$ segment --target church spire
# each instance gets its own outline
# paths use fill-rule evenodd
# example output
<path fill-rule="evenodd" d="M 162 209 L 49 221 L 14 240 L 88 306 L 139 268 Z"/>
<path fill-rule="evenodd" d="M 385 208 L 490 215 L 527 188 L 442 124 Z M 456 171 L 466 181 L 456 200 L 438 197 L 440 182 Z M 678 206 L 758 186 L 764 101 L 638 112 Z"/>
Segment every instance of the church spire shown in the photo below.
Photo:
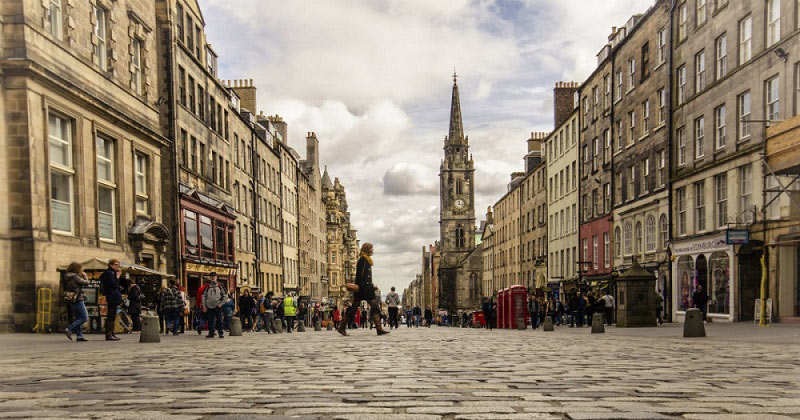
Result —
<path fill-rule="evenodd" d="M 454 83 L 452 93 L 451 109 L 449 131 L 449 141 L 452 143 L 464 143 L 464 133 L 462 119 L 457 81 L 457 75 L 454 69 L 453 79 Z"/>

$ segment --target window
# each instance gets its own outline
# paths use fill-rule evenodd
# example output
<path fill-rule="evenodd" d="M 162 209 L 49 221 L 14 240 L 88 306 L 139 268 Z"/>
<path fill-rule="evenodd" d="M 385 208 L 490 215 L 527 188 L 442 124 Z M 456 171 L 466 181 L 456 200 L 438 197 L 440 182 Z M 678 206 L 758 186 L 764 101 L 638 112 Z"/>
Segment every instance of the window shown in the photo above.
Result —
<path fill-rule="evenodd" d="M 695 223 L 696 231 L 699 232 L 705 231 L 706 226 L 705 219 L 705 194 L 704 181 L 699 181 L 694 184 L 695 214 Z"/>
<path fill-rule="evenodd" d="M 667 101 L 665 89 L 663 87 L 657 90 L 657 94 L 659 99 L 658 120 L 658 124 L 662 124 L 665 123 L 666 113 L 666 103 Z"/>
<path fill-rule="evenodd" d="M 72 163 L 72 121 L 50 113 L 48 120 L 49 153 L 51 198 L 50 200 L 51 222 L 53 230 L 69 233 L 73 233 L 73 179 L 74 171 Z"/>
<path fill-rule="evenodd" d="M 738 113 L 737 118 L 739 129 L 739 139 L 745 139 L 751 135 L 749 121 L 751 113 L 750 92 L 748 91 L 738 96 L 737 100 L 738 106 Z"/>
<path fill-rule="evenodd" d="M 142 95 L 142 62 L 142 41 L 136 38 L 134 38 L 132 42 L 131 64 L 132 80 L 132 88 L 136 94 Z"/>
<path fill-rule="evenodd" d="M 635 226 L 635 252 L 637 255 L 642 253 L 643 237 L 642 225 L 641 222 L 637 222 Z"/>
<path fill-rule="evenodd" d="M 593 251 L 592 258 L 592 265 L 594 270 L 597 270 L 599 261 L 598 262 L 599 256 L 598 247 L 599 245 L 597 236 L 593 236 L 592 239 L 592 253 Z"/>
<path fill-rule="evenodd" d="M 661 250 L 666 250 L 668 240 L 669 236 L 668 227 L 669 229 L 667 218 L 663 213 L 660 217 L 659 226 L 660 224 L 660 246 L 659 244 Z"/>
<path fill-rule="evenodd" d="M 642 167 L 641 172 L 641 184 L 640 188 L 641 194 L 646 194 L 648 191 L 648 184 L 650 173 L 650 169 L 649 158 L 645 158 L 641 163 Z"/>
<path fill-rule="evenodd" d="M 208 217 L 201 214 L 199 215 L 200 257 L 214 259 L 214 238 L 212 220 Z M 248 251 L 253 251 L 252 245 L 251 238 L 248 239 Z"/>
<path fill-rule="evenodd" d="M 727 72 L 727 36 L 728 35 L 724 34 L 718 38 L 715 43 L 716 69 L 716 79 L 719 80 L 726 76 Z"/>
<path fill-rule="evenodd" d="M 199 255 L 198 231 L 197 220 L 197 214 L 188 210 L 184 210 L 183 223 L 184 221 L 184 253 L 187 255 L 191 255 L 195 256 Z M 245 236 L 247 232 L 245 229 Z"/>
<path fill-rule="evenodd" d="M 197 154 L 198 149 L 197 148 L 197 140 L 193 135 L 191 138 L 191 169 L 196 172 L 198 167 L 197 164 L 198 157 Z"/>
<path fill-rule="evenodd" d="M 187 131 L 181 128 L 180 133 L 181 145 L 180 143 L 181 151 L 180 149 L 181 157 L 180 155 L 182 165 L 188 165 L 188 152 L 189 152 L 188 148 Z"/>
<path fill-rule="evenodd" d="M 665 184 L 666 175 L 666 155 L 664 150 L 658 151 L 657 160 L 658 167 L 657 172 L 657 181 L 656 185 L 662 188 Z"/>
<path fill-rule="evenodd" d="M 617 101 L 621 100 L 623 91 L 623 77 L 622 70 L 618 70 L 616 75 L 617 79 L 617 84 L 616 101 Z"/>
<path fill-rule="evenodd" d="M 634 58 L 632 58 L 628 60 L 628 90 L 632 90 L 634 87 L 634 78 L 636 70 L 636 63 Z"/>
<path fill-rule="evenodd" d="M 676 189 L 676 196 L 678 220 L 677 219 L 678 235 L 684 235 L 687 233 L 686 228 L 686 210 L 687 206 L 686 199 L 686 187 Z"/>
<path fill-rule="evenodd" d="M 636 167 L 637 166 L 633 165 L 629 167 L 629 171 L 627 197 L 627 201 L 633 200 L 635 195 L 636 173 Z"/>
<path fill-rule="evenodd" d="M 767 23 L 767 27 L 766 31 L 767 35 L 767 47 L 772 46 L 780 40 L 780 0 L 767 0 L 767 12 L 766 17 Z"/>
<path fill-rule="evenodd" d="M 779 111 L 780 107 L 779 98 L 779 80 L 777 76 L 767 80 L 765 85 L 766 95 L 766 115 L 768 120 L 773 121 L 779 120 Z"/>
<path fill-rule="evenodd" d="M 593 119 L 597 119 L 599 112 L 599 91 L 597 86 L 594 86 L 592 90 L 593 101 L 592 112 Z"/>
<path fill-rule="evenodd" d="M 642 135 L 646 135 L 650 129 L 650 111 L 649 100 L 642 102 Z"/>
<path fill-rule="evenodd" d="M 685 127 L 681 127 L 677 129 L 676 134 L 678 145 L 678 165 L 681 166 L 685 165 L 686 161 L 686 142 Z"/>
<path fill-rule="evenodd" d="M 582 242 L 583 249 L 583 253 L 582 257 L 583 261 L 587 261 L 589 260 L 588 247 L 588 239 L 583 237 Z M 579 267 L 581 271 L 585 271 L 583 266 Z"/>
<path fill-rule="evenodd" d="M 180 104 L 186 106 L 186 77 L 185 70 L 182 66 L 178 66 L 178 78 L 179 98 Z"/>
<path fill-rule="evenodd" d="M 628 144 L 629 146 L 634 144 L 635 140 L 635 128 L 636 116 L 635 111 L 631 111 L 628 113 L 629 123 Z"/>
<path fill-rule="evenodd" d="M 182 5 L 179 1 L 176 5 L 176 28 L 177 36 L 180 42 L 184 42 L 184 10 Z"/>
<path fill-rule="evenodd" d="M 188 80 L 188 101 L 191 112 L 195 113 L 197 112 L 195 98 L 195 81 L 193 77 L 189 75 Z"/>
<path fill-rule="evenodd" d="M 611 190 L 610 183 L 605 183 L 604 185 L 603 192 L 603 196 L 604 206 L 603 211 L 604 213 L 608 213 L 610 211 L 611 207 Z"/>
<path fill-rule="evenodd" d="M 665 27 L 658 30 L 657 36 L 658 50 L 657 55 L 658 65 L 665 63 L 667 55 L 666 32 Z"/>
<path fill-rule="evenodd" d="M 739 212 L 741 213 L 752 210 L 752 166 L 749 164 L 739 168 L 740 187 L 739 192 L 740 197 Z"/>
<path fill-rule="evenodd" d="M 705 23 L 706 19 L 706 0 L 696 0 L 696 16 L 697 20 L 696 25 L 699 26 Z"/>
<path fill-rule="evenodd" d="M 609 233 L 604 231 L 603 235 L 604 247 L 604 256 L 604 267 L 609 269 L 610 265 L 610 248 Z"/>
<path fill-rule="evenodd" d="M 686 68 L 685 64 L 679 67 L 677 73 L 678 83 L 678 87 L 677 104 L 679 105 L 685 102 L 686 96 Z"/>
<path fill-rule="evenodd" d="M 115 240 L 115 174 L 114 141 L 97 135 L 96 144 L 98 203 L 97 202 L 98 213 L 98 234 L 101 239 L 111 240 Z"/>
<path fill-rule="evenodd" d="M 458 248 L 463 248 L 465 245 L 465 240 L 464 229 L 461 227 L 457 227 L 456 230 L 455 234 L 456 246 Z"/>
<path fill-rule="evenodd" d="M 623 140 L 623 125 L 622 120 L 618 120 L 616 123 L 617 143 L 617 151 L 621 151 L 622 150 Z"/>
<path fill-rule="evenodd" d="M 679 6 L 678 17 L 678 42 L 685 40 L 687 36 L 687 29 L 688 11 L 686 1 Z"/>
<path fill-rule="evenodd" d="M 62 25 L 63 21 L 62 12 L 62 4 L 61 0 L 49 0 L 49 6 L 48 11 L 50 28 L 50 32 L 57 40 L 62 40 L 63 34 L 63 29 Z"/>
<path fill-rule="evenodd" d="M 633 253 L 632 238 L 633 232 L 632 234 L 632 229 L 631 222 L 624 222 L 624 229 L 623 233 L 624 237 L 624 255 L 627 256 L 631 255 Z"/>
<path fill-rule="evenodd" d="M 695 55 L 696 80 L 695 87 L 695 93 L 698 93 L 704 89 L 705 89 L 705 56 L 704 49 Z"/>
<path fill-rule="evenodd" d="M 195 26 L 195 41 L 196 39 L 195 48 L 195 54 L 200 61 L 201 57 L 202 35 L 202 31 L 200 27 L 199 26 Z"/>
<path fill-rule="evenodd" d="M 621 255 L 621 237 L 620 228 L 621 227 L 617 226 L 614 231 L 614 255 L 618 256 Z"/>
<path fill-rule="evenodd" d="M 615 202 L 619 204 L 622 203 L 622 176 L 621 172 L 617 172 L 615 175 Z"/>
<path fill-rule="evenodd" d="M 609 75 L 605 75 L 604 78 L 605 93 L 604 94 L 604 109 L 608 109 L 610 107 L 611 103 L 611 97 L 612 83 L 611 79 Z"/>
<path fill-rule="evenodd" d="M 694 122 L 695 132 L 695 158 L 698 159 L 704 157 L 704 117 L 702 116 L 694 120 L 696 121 Z"/>
<path fill-rule="evenodd" d="M 721 105 L 714 110 L 715 118 L 715 130 L 714 134 L 715 138 L 715 145 L 717 149 L 724 148 L 726 140 L 726 110 L 725 105 Z"/>
<path fill-rule="evenodd" d="M 148 157 L 141 153 L 135 153 L 135 192 L 136 196 L 135 200 L 136 212 L 147 214 L 148 212 L 148 202 L 149 198 L 148 191 L 148 178 L 147 174 L 148 168 Z"/>
<path fill-rule="evenodd" d="M 205 144 L 201 143 L 199 143 L 199 170 L 200 175 L 204 177 L 207 176 L 206 171 L 206 166 L 207 156 L 205 152 Z"/>
<path fill-rule="evenodd" d="M 203 88 L 198 85 L 197 92 L 197 113 L 201 120 L 205 121 L 205 93 Z"/>
<path fill-rule="evenodd" d="M 592 142 L 593 142 L 592 159 L 592 171 L 596 171 L 598 168 L 598 160 L 600 149 L 600 142 L 599 138 L 595 137 Z"/>
<path fill-rule="evenodd" d="M 747 16 L 739 22 L 739 65 L 743 64 L 751 59 L 752 55 L 752 16 Z"/>
<path fill-rule="evenodd" d="M 101 7 L 95 5 L 94 10 L 95 25 L 94 23 L 95 47 L 94 54 L 97 59 L 97 63 L 101 70 L 107 70 L 107 11 Z"/>
<path fill-rule="evenodd" d="M 611 163 L 611 152 L 612 148 L 611 141 L 611 133 L 609 129 L 604 130 L 604 163 Z"/>
<path fill-rule="evenodd" d="M 717 226 L 721 228 L 727 226 L 727 173 L 722 173 L 722 174 L 715 176 L 715 186 L 716 206 Z"/>
<path fill-rule="evenodd" d="M 654 252 L 656 249 L 656 231 L 655 220 L 654 216 L 650 215 L 646 217 L 645 234 L 645 248 L 646 252 Z"/>

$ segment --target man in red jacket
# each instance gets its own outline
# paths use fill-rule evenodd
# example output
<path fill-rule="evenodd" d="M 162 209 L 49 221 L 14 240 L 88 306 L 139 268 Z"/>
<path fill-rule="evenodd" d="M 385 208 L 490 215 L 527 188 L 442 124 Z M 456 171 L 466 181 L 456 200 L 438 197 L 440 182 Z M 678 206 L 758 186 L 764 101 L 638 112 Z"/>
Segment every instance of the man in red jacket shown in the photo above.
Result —
<path fill-rule="evenodd" d="M 194 316 L 196 318 L 196 322 L 195 322 L 198 335 L 202 334 L 202 332 L 207 323 L 205 315 L 203 311 L 202 297 L 205 290 L 210 282 L 210 279 L 206 277 L 203 281 L 203 284 L 199 288 L 197 292 L 195 297 L 196 303 L 195 307 Z"/>

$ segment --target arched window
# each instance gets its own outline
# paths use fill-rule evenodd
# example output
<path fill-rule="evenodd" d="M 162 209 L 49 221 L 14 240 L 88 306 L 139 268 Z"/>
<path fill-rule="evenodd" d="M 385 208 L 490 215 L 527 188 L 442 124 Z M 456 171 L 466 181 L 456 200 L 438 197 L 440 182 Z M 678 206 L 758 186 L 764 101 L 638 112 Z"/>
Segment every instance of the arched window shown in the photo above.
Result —
<path fill-rule="evenodd" d="M 618 225 L 615 229 L 614 234 L 614 255 L 617 256 L 621 255 L 621 231 Z"/>
<path fill-rule="evenodd" d="M 642 243 L 643 239 L 642 234 L 643 234 L 641 222 L 637 222 L 635 228 L 635 241 L 636 239 L 635 248 L 636 255 L 641 254 L 642 250 Z"/>
<path fill-rule="evenodd" d="M 646 218 L 645 235 L 646 252 L 650 252 L 655 251 L 656 247 L 656 239 L 655 241 L 656 233 L 655 220 L 654 216 L 650 215 Z"/>
<path fill-rule="evenodd" d="M 667 218 L 663 213 L 660 217 L 659 226 L 660 224 L 660 247 L 662 251 L 666 250 L 668 239 L 668 227 L 669 229 Z"/>
<path fill-rule="evenodd" d="M 630 255 L 633 253 L 632 238 L 632 227 L 631 222 L 625 222 L 624 227 L 623 233 L 624 237 L 624 255 Z"/>
<path fill-rule="evenodd" d="M 459 227 L 456 228 L 455 236 L 456 242 L 456 247 L 459 248 L 463 248 L 465 245 L 465 239 L 464 232 L 463 228 L 459 226 Z"/>

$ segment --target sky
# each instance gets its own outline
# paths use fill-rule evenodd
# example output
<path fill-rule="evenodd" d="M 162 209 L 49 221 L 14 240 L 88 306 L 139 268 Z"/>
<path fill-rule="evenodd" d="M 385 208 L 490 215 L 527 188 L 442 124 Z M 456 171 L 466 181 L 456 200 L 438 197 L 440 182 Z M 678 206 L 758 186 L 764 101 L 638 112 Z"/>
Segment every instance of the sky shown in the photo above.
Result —
<path fill-rule="evenodd" d="M 332 0 L 328 1 L 242 0 L 200 0 L 208 41 L 219 55 L 220 79 L 252 79 L 257 89 L 258 110 L 268 115 L 278 114 L 288 122 L 290 144 L 305 158 L 305 135 L 313 130 L 320 142 L 320 164 L 344 184 L 352 222 L 361 241 L 375 244 L 373 279 L 384 295 L 394 285 L 400 294 L 422 269 L 422 248 L 439 239 L 439 167 L 448 130 L 453 71 L 457 72 L 464 127 L 475 164 L 476 224 L 485 218 L 486 210 L 506 192 L 511 172 L 522 171 L 526 144 L 531 132 L 553 130 L 553 86 L 560 81 L 584 81 L 596 67 L 596 55 L 605 44 L 612 26 L 622 27 L 633 14 L 646 12 L 654 0 Z"/>

